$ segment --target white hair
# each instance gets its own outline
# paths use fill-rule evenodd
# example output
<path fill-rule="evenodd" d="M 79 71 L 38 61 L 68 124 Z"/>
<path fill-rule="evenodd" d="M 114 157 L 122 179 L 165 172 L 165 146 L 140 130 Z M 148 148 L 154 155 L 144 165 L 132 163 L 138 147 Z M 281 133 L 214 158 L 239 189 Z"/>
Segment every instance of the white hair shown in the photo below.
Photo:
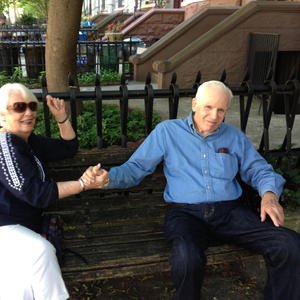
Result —
<path fill-rule="evenodd" d="M 22 84 L 18 83 L 7 83 L 0 88 L 0 112 L 7 112 L 7 104 L 10 97 L 11 92 L 14 91 L 20 91 L 23 97 L 23 98 L 28 99 L 33 102 L 38 102 L 37 98 L 36 97 L 31 90 L 30 90 Z M 0 126 L 2 126 L 2 121 L 0 118 Z"/>
<path fill-rule="evenodd" d="M 203 94 L 206 89 L 211 88 L 216 88 L 221 90 L 225 92 L 228 96 L 228 107 L 230 104 L 231 100 L 233 97 L 232 91 L 222 82 L 221 81 L 211 80 L 213 81 L 209 81 L 205 82 L 199 86 L 195 97 L 197 100 L 197 105 L 203 97 Z"/>

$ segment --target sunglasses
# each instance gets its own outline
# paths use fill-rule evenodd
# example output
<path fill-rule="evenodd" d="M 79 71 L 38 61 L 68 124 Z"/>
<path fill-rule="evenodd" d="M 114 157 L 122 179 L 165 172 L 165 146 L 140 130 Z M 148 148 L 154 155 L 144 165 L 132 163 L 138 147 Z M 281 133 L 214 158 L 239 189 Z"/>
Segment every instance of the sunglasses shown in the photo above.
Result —
<path fill-rule="evenodd" d="M 28 102 L 30 103 L 22 102 L 15 102 L 15 103 L 8 107 L 9 108 L 13 110 L 13 111 L 17 113 L 21 113 L 25 112 L 28 107 L 33 112 L 37 111 L 38 105 L 38 103 L 36 102 Z"/>

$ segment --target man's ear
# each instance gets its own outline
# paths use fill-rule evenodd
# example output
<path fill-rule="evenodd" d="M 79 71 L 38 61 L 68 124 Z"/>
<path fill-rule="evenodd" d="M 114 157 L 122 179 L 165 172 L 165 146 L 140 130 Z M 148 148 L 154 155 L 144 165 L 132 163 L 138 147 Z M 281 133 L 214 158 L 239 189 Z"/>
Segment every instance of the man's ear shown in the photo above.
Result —
<path fill-rule="evenodd" d="M 198 99 L 194 98 L 192 100 L 192 110 L 194 113 L 197 105 L 197 100 Z"/>

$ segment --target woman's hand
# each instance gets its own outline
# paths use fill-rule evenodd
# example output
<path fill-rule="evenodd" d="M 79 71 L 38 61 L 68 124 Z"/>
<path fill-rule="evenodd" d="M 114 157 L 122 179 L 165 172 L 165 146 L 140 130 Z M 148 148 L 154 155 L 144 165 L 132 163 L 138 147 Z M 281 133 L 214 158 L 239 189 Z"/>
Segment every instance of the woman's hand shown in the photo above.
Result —
<path fill-rule="evenodd" d="M 85 190 L 105 187 L 109 185 L 109 176 L 108 172 L 104 169 L 101 168 L 101 164 L 99 163 L 98 165 L 89 167 L 83 174 L 81 177 L 85 187 Z"/>
<path fill-rule="evenodd" d="M 62 122 L 62 121 L 66 120 L 67 116 L 67 115 L 65 107 L 65 101 L 58 98 L 54 98 L 50 95 L 47 95 L 46 98 L 48 107 L 52 114 L 55 118 L 58 123 Z"/>
<path fill-rule="evenodd" d="M 75 139 L 76 135 L 72 127 L 71 123 L 68 119 L 68 115 L 67 114 L 65 105 L 65 101 L 58 98 L 53 98 L 52 96 L 48 95 L 46 96 L 47 104 L 52 114 L 55 118 L 58 123 L 59 128 L 60 132 L 60 136 L 65 140 L 70 140 Z"/>

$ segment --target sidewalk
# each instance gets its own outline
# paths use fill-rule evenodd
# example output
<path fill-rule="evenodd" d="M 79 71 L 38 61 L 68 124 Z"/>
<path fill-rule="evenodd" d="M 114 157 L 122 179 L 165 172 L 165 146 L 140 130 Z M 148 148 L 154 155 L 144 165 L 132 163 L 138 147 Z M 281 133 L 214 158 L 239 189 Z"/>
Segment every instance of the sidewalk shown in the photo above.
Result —
<path fill-rule="evenodd" d="M 248 122 L 246 134 L 253 142 L 256 148 L 258 148 L 261 138 L 263 130 L 263 116 L 260 107 L 261 102 L 256 97 L 253 101 Z M 286 130 L 285 116 L 281 115 L 273 114 L 271 121 L 269 132 L 270 142 L 270 149 L 276 148 L 283 143 Z M 231 103 L 231 106 L 226 116 L 226 122 L 240 128 L 240 124 L 239 97 L 235 96 Z M 154 111 L 158 112 L 162 119 L 165 120 L 169 118 L 169 114 L 168 99 L 154 99 Z M 185 118 L 191 112 L 191 98 L 180 98 L 178 112 L 178 118 Z M 300 115 L 296 115 L 295 121 L 292 133 L 292 139 L 293 147 L 300 147 Z M 129 101 L 129 108 L 135 108 L 144 109 L 144 99 L 133 99 Z M 130 81 L 128 84 L 128 89 L 136 89 L 143 90 L 145 86 L 145 82 L 140 82 Z M 118 90 L 120 86 L 103 86 L 101 90 Z M 119 100 L 107 100 L 102 103 L 112 103 L 119 104 Z M 157 86 L 154 82 L 153 89 L 157 88 Z M 88 88 L 81 88 L 81 90 L 90 89 Z"/>

